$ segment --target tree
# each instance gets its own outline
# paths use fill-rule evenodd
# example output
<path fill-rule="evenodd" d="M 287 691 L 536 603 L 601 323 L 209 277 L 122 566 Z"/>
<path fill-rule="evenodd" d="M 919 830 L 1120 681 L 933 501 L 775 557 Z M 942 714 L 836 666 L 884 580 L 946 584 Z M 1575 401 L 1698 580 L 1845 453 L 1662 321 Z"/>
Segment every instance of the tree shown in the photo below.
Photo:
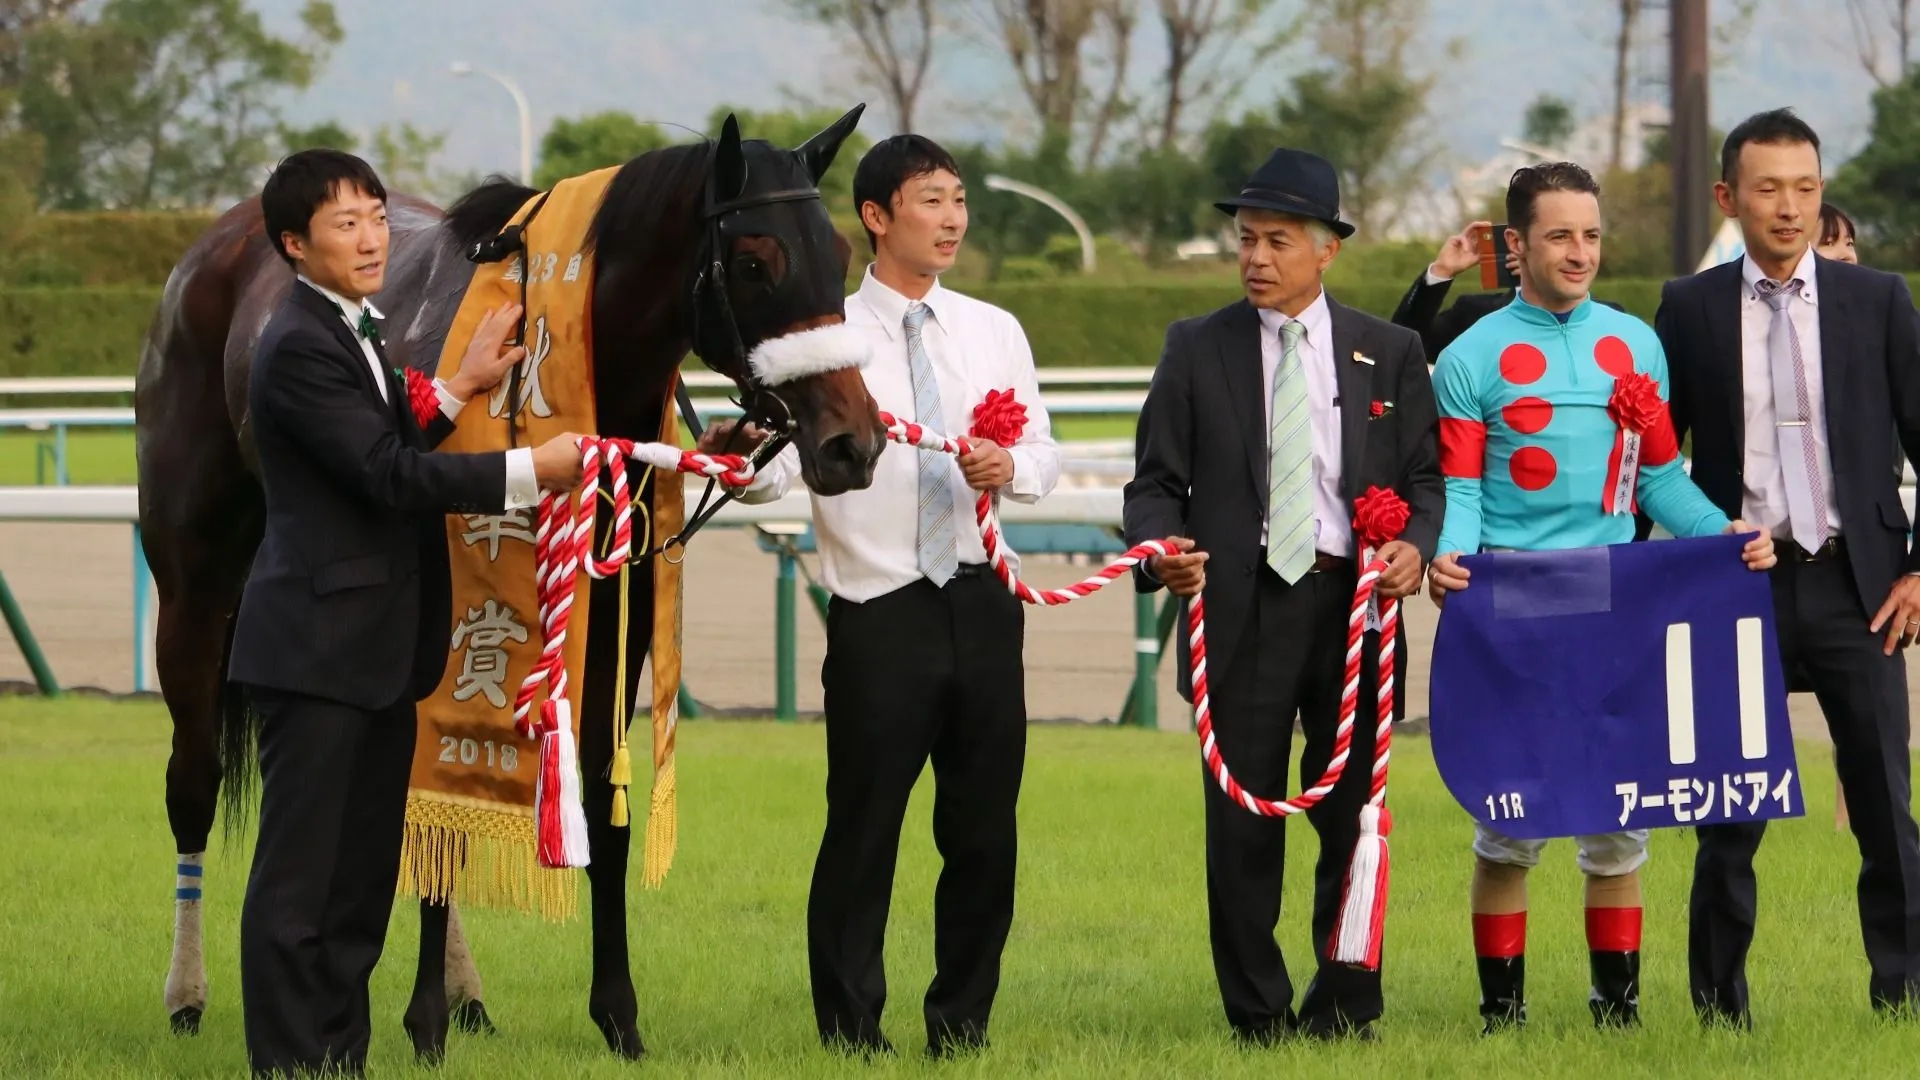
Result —
<path fill-rule="evenodd" d="M 787 0 L 788 5 L 802 16 L 820 24 L 851 41 L 857 53 L 861 79 L 885 94 L 899 132 L 913 132 L 916 108 L 932 58 L 935 29 L 933 0 Z"/>
<path fill-rule="evenodd" d="M 1132 32 L 1137 20 L 1137 0 L 985 0 L 985 19 L 1000 44 L 1039 126 L 1039 143 L 1064 137 L 1071 146 L 1092 95 L 1089 89 L 1089 72 L 1105 70 L 1106 84 L 1093 113 L 1086 139 L 1085 165 L 1090 168 L 1104 150 L 1113 123 L 1131 111 L 1126 91 Z"/>
<path fill-rule="evenodd" d="M 1913 0 L 1845 0 L 1848 19 L 1860 66 L 1879 87 L 1887 87 L 1902 81 L 1913 68 L 1913 47 L 1915 30 Z"/>
<path fill-rule="evenodd" d="M 1920 72 L 1910 72 L 1903 80 L 1874 92 L 1869 142 L 1840 169 L 1828 191 L 1831 200 L 1845 207 L 1857 226 L 1861 260 L 1888 269 L 1920 266 Z"/>
<path fill-rule="evenodd" d="M 1205 113 L 1227 103 L 1219 99 L 1223 88 L 1237 86 L 1252 68 L 1274 54 L 1286 38 L 1282 33 L 1263 34 L 1258 31 L 1265 15 L 1272 7 L 1272 0 L 1158 0 L 1160 20 L 1166 39 L 1167 63 L 1163 74 L 1154 146 L 1162 151 L 1171 148 L 1181 136 L 1183 119 L 1189 110 Z"/>
<path fill-rule="evenodd" d="M 626 112 L 605 111 L 574 119 L 556 118 L 541 139 L 538 163 L 533 181 L 534 186 L 545 189 L 565 178 L 624 163 L 641 154 L 670 145 L 673 140 L 657 125 L 642 123 Z"/>
<path fill-rule="evenodd" d="M 370 161 L 390 192 L 400 192 L 432 198 L 445 196 L 445 186 L 432 161 L 446 143 L 447 134 L 423 132 L 408 121 L 396 127 L 383 124 L 374 132 L 370 141 Z"/>
<path fill-rule="evenodd" d="M 1527 108 L 1523 122 L 1523 137 L 1529 142 L 1543 149 L 1558 149 L 1575 132 L 1576 124 L 1571 104 L 1564 99 L 1542 92 Z"/>
<path fill-rule="evenodd" d="M 343 37 L 330 3 L 310 0 L 300 9 L 301 39 L 273 37 L 243 0 L 108 0 L 94 22 L 61 21 L 44 24 L 30 38 L 21 97 L 22 116 L 47 142 L 46 168 L 40 184 L 42 203 L 67 208 L 106 207 L 207 206 L 255 191 L 261 169 L 272 160 L 282 130 L 274 101 L 280 92 L 309 86 L 330 48 Z"/>
<path fill-rule="evenodd" d="M 1644 0 L 1618 0 L 1619 21 L 1615 41 L 1615 56 L 1612 123 L 1608 165 L 1608 171 L 1620 169 L 1623 158 L 1623 144 L 1629 92 L 1629 62 L 1634 31 L 1644 4 Z"/>
<path fill-rule="evenodd" d="M 325 121 L 308 127 L 299 128 L 280 125 L 279 138 L 285 152 L 290 154 L 307 149 L 323 148 L 354 152 L 357 145 L 357 139 L 336 121 Z"/>
<path fill-rule="evenodd" d="M 21 84 L 25 68 L 25 52 L 27 41 L 43 26 L 65 20 L 80 4 L 82 0 L 0 0 L 0 87 L 16 91 Z"/>
<path fill-rule="evenodd" d="M 1209 205 L 1205 162 L 1175 148 L 1146 150 L 1136 157 L 1105 172 L 1099 184 L 1104 197 L 1099 202 L 1114 229 L 1133 241 L 1148 264 L 1156 265 L 1167 260 L 1176 245 L 1192 237 L 1204 213 L 1219 221 L 1226 220 Z"/>
<path fill-rule="evenodd" d="M 1421 173 L 1432 158 L 1417 130 L 1434 78 L 1411 74 L 1411 49 L 1425 22 L 1425 0 L 1310 0 L 1307 11 L 1322 65 L 1296 75 L 1275 114 L 1274 143 L 1313 151 L 1328 159 L 1340 173 L 1342 208 L 1359 229 L 1379 234 L 1391 226 L 1395 205 L 1421 186 Z"/>

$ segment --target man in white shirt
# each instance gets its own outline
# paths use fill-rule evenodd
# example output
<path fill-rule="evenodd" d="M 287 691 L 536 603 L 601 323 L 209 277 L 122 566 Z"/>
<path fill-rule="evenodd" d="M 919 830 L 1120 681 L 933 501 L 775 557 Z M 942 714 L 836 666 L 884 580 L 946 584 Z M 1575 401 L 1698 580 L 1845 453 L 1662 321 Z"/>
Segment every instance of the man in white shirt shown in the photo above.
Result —
<path fill-rule="evenodd" d="M 1827 720 L 1862 862 L 1856 889 L 1862 939 L 1869 965 L 1869 1003 L 1876 1011 L 1896 1012 L 1920 1005 L 1920 841 L 1911 807 L 1907 671 L 1900 651 L 1920 636 L 1920 559 L 1885 448 L 1897 435 L 1909 458 L 1920 457 L 1920 333 L 1909 288 L 1900 276 L 1820 257 L 1811 248 L 1823 195 L 1818 137 L 1804 122 L 1785 109 L 1755 114 L 1727 134 L 1715 194 L 1724 215 L 1740 222 L 1746 255 L 1665 285 L 1655 325 L 1669 360 L 1673 421 L 1680 438 L 1691 435 L 1693 480 L 1723 510 L 1771 531 L 1780 555 L 1771 575 L 1781 662 L 1809 683 Z M 1702 1021 L 1748 1027 L 1752 1022 L 1745 963 L 1756 927 L 1758 892 L 1754 864 L 1765 822 L 1701 826 L 1690 905 L 1689 958 L 1692 998 Z"/>
<path fill-rule="evenodd" d="M 881 455 L 870 488 L 811 500 L 826 586 L 832 594 L 823 672 L 828 754 L 827 820 L 810 891 L 808 922 L 810 970 L 818 1029 L 827 1046 L 868 1052 L 892 1050 L 879 1024 L 886 997 L 882 950 L 899 835 L 910 792 L 930 757 L 935 779 L 934 835 L 944 861 L 935 896 L 936 974 L 924 1000 L 929 1054 L 983 1045 L 1014 905 L 1016 810 L 1026 740 L 1022 606 L 989 569 L 972 508 L 980 491 L 1031 503 L 1053 490 L 1059 463 L 1024 332 L 1008 312 L 941 287 L 937 276 L 951 267 L 967 226 L 965 190 L 951 155 L 925 137 L 899 134 L 872 147 L 855 172 L 854 199 L 876 258 L 845 308 L 846 323 L 868 332 L 875 357 L 862 374 L 880 409 L 949 435 L 964 435 L 988 391 L 1011 391 L 1028 412 L 1024 431 L 1009 447 L 979 440 L 963 459 L 893 444 Z M 788 446 L 741 497 L 750 503 L 779 498 L 798 474 L 798 458 Z"/>

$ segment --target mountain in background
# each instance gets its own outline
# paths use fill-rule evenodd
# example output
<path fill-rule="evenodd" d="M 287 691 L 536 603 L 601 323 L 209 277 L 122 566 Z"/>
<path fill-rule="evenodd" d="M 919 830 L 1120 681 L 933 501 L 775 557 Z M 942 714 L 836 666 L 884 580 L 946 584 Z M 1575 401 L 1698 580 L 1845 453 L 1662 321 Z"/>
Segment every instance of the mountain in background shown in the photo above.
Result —
<path fill-rule="evenodd" d="M 448 64 L 461 60 L 511 75 L 529 97 L 535 142 L 553 118 L 618 108 L 645 120 L 699 128 L 718 102 L 763 109 L 804 101 L 842 108 L 860 99 L 838 46 L 822 31 L 784 16 L 777 0 L 473 0 L 459 1 L 332 0 L 347 35 L 312 90 L 286 107 L 290 122 L 337 120 L 363 137 L 382 123 L 404 121 L 448 136 L 440 166 L 457 171 L 513 171 L 517 158 L 516 114 L 508 92 L 487 79 L 449 75 Z M 1433 173 L 1436 183 L 1499 154 L 1501 139 L 1518 136 L 1524 107 L 1542 91 L 1571 100 L 1582 118 L 1605 112 L 1611 103 L 1613 4 L 1446 0 L 1433 5 L 1426 34 L 1439 80 L 1431 99 L 1434 137 L 1443 149 Z M 1820 18 L 1821 0 L 1763 0 L 1745 36 L 1718 56 L 1711 91 L 1712 122 L 1720 129 L 1759 109 L 1791 104 L 1824 135 L 1829 170 L 1864 143 L 1872 82 L 1860 71 L 1844 21 Z M 1002 59 L 982 47 L 962 44 L 936 56 L 920 124 L 937 139 L 999 141 L 1023 119 L 1022 102 Z M 1642 19 L 1642 43 L 1634 52 L 1635 99 L 1664 100 L 1665 16 L 1663 4 Z M 1246 86 L 1238 107 L 1265 106 L 1306 57 L 1294 51 Z M 1136 74 L 1153 71 L 1162 59 L 1153 19 L 1143 18 L 1134 57 Z M 252 0 L 271 26 L 291 27 L 301 0 Z M 861 129 L 876 138 L 892 131 L 883 103 L 873 98 Z M 1458 38 L 1459 58 L 1445 61 L 1438 45 Z"/>

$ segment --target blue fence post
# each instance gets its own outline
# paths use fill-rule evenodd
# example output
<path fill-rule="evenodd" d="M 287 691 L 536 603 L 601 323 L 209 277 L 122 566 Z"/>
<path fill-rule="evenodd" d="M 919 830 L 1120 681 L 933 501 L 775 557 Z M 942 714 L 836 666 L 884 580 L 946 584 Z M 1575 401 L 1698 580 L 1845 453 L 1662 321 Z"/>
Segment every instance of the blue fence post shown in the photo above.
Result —
<path fill-rule="evenodd" d="M 56 485 L 67 486 L 70 482 L 68 463 L 67 425 L 56 423 L 54 427 L 54 444 Z"/>

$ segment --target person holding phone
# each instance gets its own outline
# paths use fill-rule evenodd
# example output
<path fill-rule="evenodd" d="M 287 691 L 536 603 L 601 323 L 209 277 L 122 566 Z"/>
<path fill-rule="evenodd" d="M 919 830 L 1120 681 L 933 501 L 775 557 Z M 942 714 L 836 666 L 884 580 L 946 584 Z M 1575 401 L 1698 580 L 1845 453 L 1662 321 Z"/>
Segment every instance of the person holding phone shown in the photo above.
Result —
<path fill-rule="evenodd" d="M 1518 289 L 1519 258 L 1504 243 L 1505 226 L 1482 220 L 1470 223 L 1459 233 L 1447 237 L 1427 269 L 1413 283 L 1392 315 L 1391 322 L 1414 330 L 1420 335 L 1430 368 L 1451 343 L 1483 317 L 1512 303 Z M 1454 278 L 1474 266 L 1482 267 L 1482 288 L 1500 290 L 1465 295 L 1441 310 Z M 1499 268 L 1488 282 L 1486 271 L 1491 268 L 1483 249 L 1490 249 Z M 1595 298 L 1598 303 L 1623 311 L 1619 304 Z"/>

